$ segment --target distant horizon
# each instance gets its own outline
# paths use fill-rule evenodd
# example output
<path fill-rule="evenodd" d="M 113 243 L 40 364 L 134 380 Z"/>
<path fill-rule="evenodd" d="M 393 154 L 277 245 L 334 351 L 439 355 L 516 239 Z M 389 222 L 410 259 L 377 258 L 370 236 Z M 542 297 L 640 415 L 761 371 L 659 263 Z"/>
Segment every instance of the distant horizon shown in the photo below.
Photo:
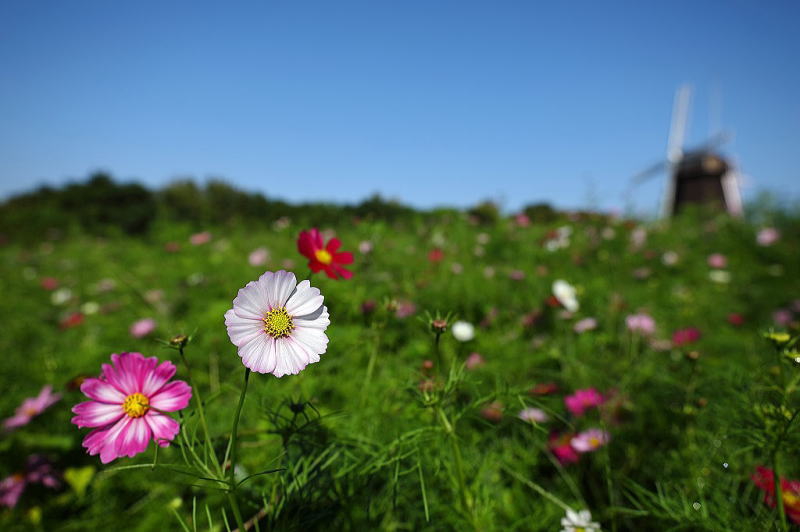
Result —
<path fill-rule="evenodd" d="M 452 209 L 464 210 L 486 201 L 495 202 L 504 215 L 519 213 L 526 206 L 537 204 L 547 204 L 560 211 L 575 211 L 584 210 L 608 213 L 626 213 L 625 205 L 619 209 L 605 208 L 589 204 L 561 205 L 545 199 L 535 199 L 525 200 L 512 208 L 500 198 L 487 197 L 468 204 L 433 203 L 420 205 L 407 201 L 403 198 L 390 196 L 378 190 L 365 194 L 361 197 L 341 200 L 332 200 L 323 198 L 295 200 L 273 194 L 267 191 L 240 186 L 233 180 L 220 176 L 209 176 L 202 178 L 191 176 L 179 176 L 153 184 L 148 183 L 135 177 L 123 178 L 107 169 L 97 168 L 78 178 L 66 178 L 56 183 L 42 182 L 31 185 L 20 191 L 12 191 L 0 196 L 0 204 L 15 197 L 31 193 L 43 187 L 58 189 L 73 183 L 82 184 L 99 174 L 108 175 L 116 184 L 139 184 L 151 191 L 161 190 L 176 182 L 190 181 L 202 186 L 212 181 L 223 182 L 242 192 L 250 194 L 260 194 L 269 200 L 283 201 L 292 205 L 321 203 L 341 206 L 356 205 L 376 196 L 384 200 L 393 202 L 419 210 Z M 767 188 L 761 188 L 743 198 L 745 206 L 757 200 L 761 194 L 765 194 L 785 208 L 800 204 L 800 197 L 781 194 Z M 635 208 L 632 213 L 638 216 L 654 216 L 658 214 L 658 204 L 649 209 Z"/>

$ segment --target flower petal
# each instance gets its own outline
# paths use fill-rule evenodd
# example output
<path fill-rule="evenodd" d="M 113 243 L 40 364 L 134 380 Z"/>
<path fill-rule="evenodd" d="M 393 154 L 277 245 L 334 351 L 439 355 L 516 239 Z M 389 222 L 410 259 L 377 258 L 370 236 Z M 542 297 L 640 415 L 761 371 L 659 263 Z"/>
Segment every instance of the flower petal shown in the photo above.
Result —
<path fill-rule="evenodd" d="M 321 294 L 319 288 L 311 287 L 309 280 L 304 280 L 298 284 L 295 292 L 291 295 L 286 303 L 286 309 L 289 314 L 293 316 L 304 316 L 312 313 L 322 306 L 324 298 Z"/>
<path fill-rule="evenodd" d="M 114 423 L 124 415 L 124 410 L 120 404 L 114 404 L 102 403 L 95 401 L 86 401 L 78 404 L 72 408 L 72 412 L 76 414 L 71 421 L 80 428 L 87 427 L 103 427 Z"/>
<path fill-rule="evenodd" d="M 141 393 L 148 397 L 149 397 L 158 392 L 176 373 L 176 367 L 171 361 L 165 361 L 148 372 L 144 377 L 142 384 Z"/>
<path fill-rule="evenodd" d="M 257 281 L 252 281 L 239 290 L 233 301 L 233 309 L 236 315 L 242 318 L 254 320 L 261 319 L 266 311 L 269 309 L 269 303 L 264 294 L 263 288 L 260 286 L 261 278 Z"/>
<path fill-rule="evenodd" d="M 274 297 L 275 306 L 285 306 L 287 301 L 297 285 L 296 277 L 293 273 L 283 270 L 274 273 L 272 281 L 272 294 Z"/>
<path fill-rule="evenodd" d="M 170 412 L 180 410 L 186 407 L 191 399 L 192 393 L 191 387 L 185 382 L 180 380 L 173 381 L 164 386 L 154 395 L 150 399 L 150 406 L 158 410 Z"/>
<path fill-rule="evenodd" d="M 121 430 L 115 442 L 115 449 L 118 456 L 125 456 L 132 457 L 140 453 L 145 451 L 149 442 L 152 437 L 152 432 L 148 424 L 143 417 L 132 419 L 127 427 Z"/>
<path fill-rule="evenodd" d="M 180 424 L 175 420 L 168 416 L 160 414 L 151 410 L 144 417 L 152 432 L 155 442 L 161 447 L 167 447 L 180 430 Z"/>
<path fill-rule="evenodd" d="M 126 394 L 121 391 L 116 387 L 104 380 L 97 378 L 88 378 L 81 384 L 80 391 L 90 398 L 100 402 L 114 404 L 122 404 L 126 398 Z"/>
<path fill-rule="evenodd" d="M 264 334 L 264 322 L 260 319 L 251 319 L 238 317 L 234 310 L 230 309 L 225 314 L 225 322 L 229 337 L 234 345 L 240 347 L 248 343 L 260 334 Z"/>

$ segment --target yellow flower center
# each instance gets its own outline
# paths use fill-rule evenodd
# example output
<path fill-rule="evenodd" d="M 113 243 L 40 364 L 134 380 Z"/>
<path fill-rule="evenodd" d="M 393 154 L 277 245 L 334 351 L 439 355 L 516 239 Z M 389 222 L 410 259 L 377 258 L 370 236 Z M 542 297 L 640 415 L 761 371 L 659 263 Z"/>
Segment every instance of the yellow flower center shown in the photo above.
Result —
<path fill-rule="evenodd" d="M 331 264 L 333 258 L 330 252 L 324 249 L 320 249 L 315 252 L 316 259 L 321 263 L 326 265 Z"/>
<path fill-rule="evenodd" d="M 40 412 L 34 407 L 28 407 L 24 409 L 24 414 L 31 417 L 36 415 Z"/>
<path fill-rule="evenodd" d="M 149 399 L 141 393 L 135 393 L 128 396 L 125 400 L 122 406 L 124 411 L 129 417 L 134 418 L 142 417 L 149 409 Z"/>
<path fill-rule="evenodd" d="M 589 440 L 590 445 L 595 448 L 600 446 L 600 442 L 601 443 L 599 439 L 595 437 L 591 437 Z"/>
<path fill-rule="evenodd" d="M 276 307 L 266 313 L 265 317 L 263 319 L 265 332 L 274 338 L 281 338 L 290 336 L 291 332 L 294 328 L 293 322 L 285 307 Z"/>

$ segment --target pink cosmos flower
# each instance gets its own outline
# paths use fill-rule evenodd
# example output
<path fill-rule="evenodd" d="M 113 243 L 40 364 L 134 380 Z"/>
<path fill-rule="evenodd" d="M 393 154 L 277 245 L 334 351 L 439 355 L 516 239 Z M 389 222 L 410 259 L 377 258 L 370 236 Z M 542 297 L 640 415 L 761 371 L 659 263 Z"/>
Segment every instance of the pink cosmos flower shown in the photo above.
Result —
<path fill-rule="evenodd" d="M 791 311 L 787 309 L 778 309 L 772 313 L 773 321 L 777 324 L 783 326 L 787 326 L 791 323 L 793 319 L 793 315 Z"/>
<path fill-rule="evenodd" d="M 472 370 L 484 365 L 485 361 L 483 357 L 477 352 L 472 352 L 468 357 L 465 363 L 465 369 Z"/>
<path fill-rule="evenodd" d="M 563 434 L 553 433 L 549 436 L 548 443 L 548 448 L 558 460 L 562 464 L 575 463 L 579 461 L 580 457 L 570 444 L 570 443 L 574 435 L 567 433 Z"/>
<path fill-rule="evenodd" d="M 251 266 L 262 266 L 266 263 L 269 258 L 269 253 L 267 249 L 263 247 L 261 247 L 254 250 L 250 253 L 248 257 L 248 261 Z"/>
<path fill-rule="evenodd" d="M 580 334 L 588 331 L 596 329 L 597 325 L 597 319 L 590 317 L 577 321 L 573 327 L 573 329 L 575 332 Z"/>
<path fill-rule="evenodd" d="M 702 335 L 698 328 L 690 327 L 689 328 L 681 329 L 674 332 L 672 338 L 673 347 L 680 347 L 698 341 Z"/>
<path fill-rule="evenodd" d="M 266 272 L 256 281 L 251 282 L 239 290 L 232 307 L 224 316 L 228 334 L 232 343 L 237 346 L 238 353 L 246 367 L 258 373 L 271 373 L 277 377 L 301 372 L 308 364 L 320 361 L 320 355 L 326 352 L 328 341 L 325 331 L 330 323 L 328 310 L 323 304 L 324 298 L 318 289 L 311 286 L 308 279 L 298 283 L 293 273 L 281 270 L 277 272 Z"/>
<path fill-rule="evenodd" d="M 723 255 L 718 253 L 714 253 L 708 257 L 707 261 L 709 266 L 713 268 L 720 269 L 724 269 L 727 265 L 727 258 Z"/>
<path fill-rule="evenodd" d="M 0 506 L 5 506 L 11 508 L 15 507 L 28 484 L 37 483 L 53 489 L 60 487 L 60 482 L 50 462 L 42 456 L 36 455 L 30 455 L 27 461 L 25 471 L 15 473 L 0 481 Z"/>
<path fill-rule="evenodd" d="M 778 230 L 773 227 L 765 227 L 760 230 L 757 235 L 756 239 L 758 244 L 762 246 L 769 246 L 773 244 L 779 240 L 780 234 Z"/>
<path fill-rule="evenodd" d="M 406 318 L 412 315 L 416 312 L 416 305 L 410 301 L 404 300 L 398 302 L 397 307 L 395 311 L 395 316 L 400 319 Z"/>
<path fill-rule="evenodd" d="M 156 323 L 154 319 L 150 318 L 146 318 L 137 321 L 132 324 L 129 331 L 132 336 L 136 338 L 142 338 L 150 334 L 154 331 L 156 327 Z"/>
<path fill-rule="evenodd" d="M 17 409 L 14 416 L 7 419 L 3 422 L 3 426 L 7 429 L 14 429 L 28 424 L 32 419 L 40 414 L 56 402 L 61 399 L 61 394 L 52 394 L 52 386 L 46 385 L 41 390 L 37 397 L 29 398 L 25 399 Z"/>
<path fill-rule="evenodd" d="M 604 402 L 603 396 L 594 388 L 584 389 L 576 390 L 574 394 L 569 396 L 565 397 L 564 401 L 567 408 L 574 416 L 579 417 L 583 415 L 587 409 L 599 406 Z"/>
<path fill-rule="evenodd" d="M 580 453 L 584 453 L 591 452 L 599 448 L 608 443 L 610 436 L 608 432 L 596 428 L 592 428 L 582 432 L 577 435 L 570 440 L 570 444 L 574 450 Z"/>
<path fill-rule="evenodd" d="M 191 235 L 190 239 L 190 243 L 196 246 L 208 243 L 212 237 L 211 233 L 207 231 L 202 232 Z"/>
<path fill-rule="evenodd" d="M 647 314 L 643 313 L 637 313 L 626 317 L 626 325 L 629 331 L 636 332 L 646 335 L 652 335 L 655 331 L 655 322 L 653 318 Z"/>
<path fill-rule="evenodd" d="M 529 407 L 522 410 L 518 413 L 518 418 L 524 421 L 529 422 L 544 423 L 549 420 L 549 416 L 542 409 L 531 407 Z"/>
<path fill-rule="evenodd" d="M 514 220 L 516 224 L 520 227 L 527 227 L 531 224 L 530 219 L 527 215 L 523 213 L 518 213 L 520 214 L 515 215 Z"/>
<path fill-rule="evenodd" d="M 152 438 L 160 447 L 167 447 L 179 431 L 179 423 L 163 413 L 177 411 L 187 407 L 193 391 L 186 382 L 178 380 L 169 382 L 176 372 L 176 367 L 169 361 L 159 362 L 156 357 L 145 358 L 141 353 L 111 354 L 111 364 L 103 364 L 101 377 L 97 378 L 87 378 L 79 389 L 92 400 L 77 404 L 72 410 L 76 415 L 70 420 L 80 428 L 89 427 L 94 428 L 82 442 L 89 455 L 99 455 L 102 463 L 108 463 L 119 457 L 126 456 L 131 457 L 145 451 Z"/>

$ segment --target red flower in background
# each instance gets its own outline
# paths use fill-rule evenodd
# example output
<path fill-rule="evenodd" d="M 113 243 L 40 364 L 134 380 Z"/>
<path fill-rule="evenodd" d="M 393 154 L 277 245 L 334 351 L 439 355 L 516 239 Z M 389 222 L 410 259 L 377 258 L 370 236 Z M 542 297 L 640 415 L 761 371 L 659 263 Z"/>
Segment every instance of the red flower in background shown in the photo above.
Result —
<path fill-rule="evenodd" d="M 342 242 L 336 238 L 330 239 L 326 246 L 320 232 L 315 227 L 309 230 L 301 232 L 298 238 L 298 251 L 310 260 L 308 264 L 313 273 L 324 271 L 329 278 L 334 279 L 344 278 L 349 280 L 353 274 L 342 266 L 353 263 L 353 255 L 349 252 L 337 252 Z"/>
<path fill-rule="evenodd" d="M 740 314 L 736 313 L 732 313 L 728 315 L 727 320 L 730 324 L 736 326 L 736 327 L 740 326 L 744 324 L 744 317 Z"/>
<path fill-rule="evenodd" d="M 60 327 L 63 329 L 67 329 L 79 326 L 84 322 L 84 315 L 80 312 L 73 312 L 60 321 Z"/>
<path fill-rule="evenodd" d="M 800 524 L 800 481 L 789 481 L 784 478 L 780 478 L 781 491 L 784 508 L 787 516 L 795 523 Z M 774 473 L 771 469 L 759 466 L 751 477 L 755 485 L 764 492 L 764 503 L 773 508 L 776 506 L 775 494 Z"/>
<path fill-rule="evenodd" d="M 441 262 L 444 257 L 444 252 L 439 248 L 433 248 L 428 254 L 428 260 L 433 263 Z"/>
<path fill-rule="evenodd" d="M 700 339 L 701 333 L 698 328 L 690 327 L 691 328 L 681 329 L 674 332 L 672 338 L 673 345 L 676 347 L 680 347 L 695 342 Z"/>

